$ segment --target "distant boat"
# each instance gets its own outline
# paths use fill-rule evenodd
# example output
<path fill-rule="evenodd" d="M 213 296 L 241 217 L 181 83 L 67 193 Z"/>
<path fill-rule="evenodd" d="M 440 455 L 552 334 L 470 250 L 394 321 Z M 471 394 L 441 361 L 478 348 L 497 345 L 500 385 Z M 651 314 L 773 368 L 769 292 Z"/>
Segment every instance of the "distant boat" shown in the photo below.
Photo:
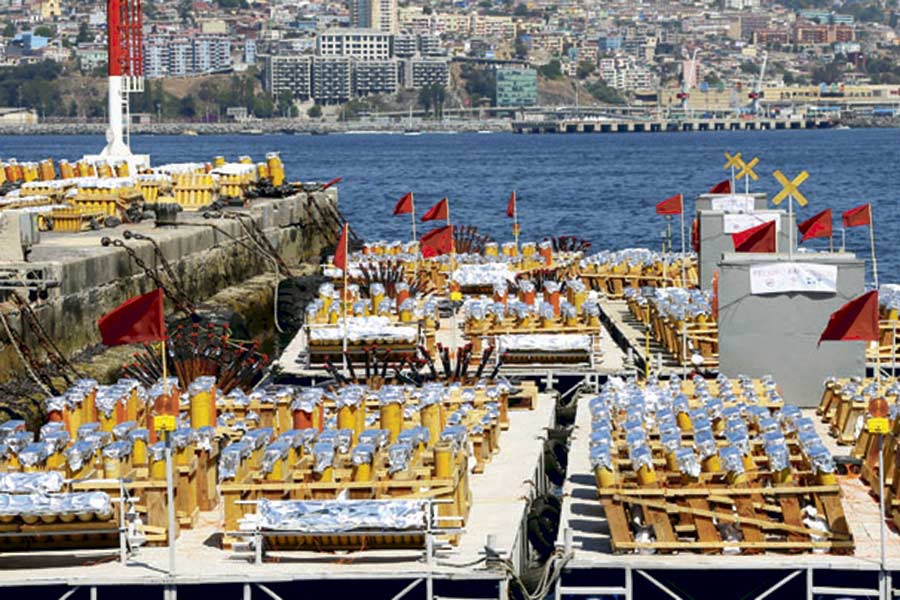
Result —
<path fill-rule="evenodd" d="M 491 130 L 478 130 L 477 133 L 480 134 L 490 134 L 495 133 Z"/>
<path fill-rule="evenodd" d="M 260 129 L 249 129 L 244 132 L 244 133 L 248 135 L 262 135 L 263 133 L 264 132 Z"/>
<path fill-rule="evenodd" d="M 199 135 L 197 131 L 192 129 L 186 129 L 181 132 L 182 135 L 191 136 L 197 136 Z"/>
<path fill-rule="evenodd" d="M 328 133 L 327 131 L 321 130 L 311 130 L 310 133 L 312 135 L 327 135 Z"/>
<path fill-rule="evenodd" d="M 404 135 L 411 135 L 409 136 L 417 135 L 421 135 L 421 130 L 417 128 L 413 127 L 413 121 L 412 116 L 413 109 L 411 104 L 409 108 L 408 124 L 404 131 Z"/>
<path fill-rule="evenodd" d="M 847 125 L 843 124 L 833 127 L 835 128 L 833 129 L 840 130 L 847 130 L 851 129 L 851 127 Z"/>

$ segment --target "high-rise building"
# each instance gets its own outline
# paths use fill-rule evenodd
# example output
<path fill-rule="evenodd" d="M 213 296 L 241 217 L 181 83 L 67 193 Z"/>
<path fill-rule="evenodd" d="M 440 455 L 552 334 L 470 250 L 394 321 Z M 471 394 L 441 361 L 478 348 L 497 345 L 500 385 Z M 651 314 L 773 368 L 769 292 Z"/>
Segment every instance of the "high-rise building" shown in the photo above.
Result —
<path fill-rule="evenodd" d="M 373 30 L 351 29 L 334 29 L 322 32 L 317 37 L 317 55 L 325 57 L 351 57 L 363 60 L 386 60 L 392 57 L 392 35 Z"/>
<path fill-rule="evenodd" d="M 495 106 L 519 107 L 537 105 L 537 73 L 535 69 L 529 68 L 506 67 L 497 69 L 495 73 L 496 89 Z"/>
<path fill-rule="evenodd" d="M 386 33 L 392 33 L 394 34 L 399 32 L 398 4 L 397 0 L 368 0 L 371 2 L 370 19 L 370 27 Z"/>
<path fill-rule="evenodd" d="M 324 104 L 339 103 L 349 100 L 352 94 L 352 59 L 348 57 L 338 56 L 325 57 L 316 55 L 313 59 L 313 96 L 317 102 Z"/>
<path fill-rule="evenodd" d="M 353 61 L 353 91 L 355 95 L 363 96 L 373 94 L 397 92 L 398 86 L 398 61 L 394 59 L 379 61 Z"/>
<path fill-rule="evenodd" d="M 263 57 L 264 67 L 264 84 L 266 89 L 271 95 L 276 97 L 286 90 L 291 92 L 294 99 L 306 100 L 312 96 L 312 57 L 308 55 L 272 55 Z"/>
<path fill-rule="evenodd" d="M 350 0 L 350 27 L 366 29 L 372 28 L 372 4 L 373 0 Z"/>

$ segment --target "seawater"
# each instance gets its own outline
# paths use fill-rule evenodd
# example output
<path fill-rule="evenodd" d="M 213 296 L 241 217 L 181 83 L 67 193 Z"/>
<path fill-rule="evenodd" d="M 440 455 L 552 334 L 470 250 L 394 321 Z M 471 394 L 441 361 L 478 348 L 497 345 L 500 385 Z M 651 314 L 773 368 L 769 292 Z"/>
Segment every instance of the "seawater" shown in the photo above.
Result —
<path fill-rule="evenodd" d="M 778 168 L 791 178 L 806 169 L 811 176 L 800 188 L 810 203 L 805 207 L 795 206 L 798 221 L 830 206 L 835 216 L 835 245 L 841 246 L 840 212 L 867 201 L 873 205 L 880 282 L 900 282 L 900 216 L 898 212 L 900 129 L 858 129 L 649 134 L 517 135 L 510 133 L 421 134 L 416 136 L 368 134 L 311 136 L 307 135 L 132 136 L 133 151 L 150 154 L 153 163 L 207 161 L 219 153 L 232 160 L 245 153 L 261 161 L 266 151 L 280 151 L 290 180 L 325 181 L 341 176 L 340 206 L 354 229 L 366 239 L 406 239 L 411 236 L 409 216 L 391 217 L 394 201 L 408 191 L 414 192 L 419 215 L 444 196 L 449 197 L 453 224 L 470 224 L 499 241 L 511 240 L 511 220 L 504 215 L 510 190 L 517 191 L 522 240 L 572 234 L 592 242 L 594 250 L 641 246 L 659 249 L 666 222 L 654 212 L 655 202 L 683 192 L 690 212 L 693 198 L 729 175 L 723 168 L 725 151 L 760 158 L 750 189 L 774 195 L 780 188 L 771 173 Z M 0 136 L 0 157 L 31 161 L 48 157 L 74 159 L 103 147 L 102 136 Z M 869 239 L 866 227 L 846 231 L 846 248 L 869 260 Z M 675 249 L 679 247 L 677 218 L 672 222 Z M 801 247 L 827 248 L 827 242 L 813 241 Z M 418 223 L 420 235 L 433 225 Z"/>

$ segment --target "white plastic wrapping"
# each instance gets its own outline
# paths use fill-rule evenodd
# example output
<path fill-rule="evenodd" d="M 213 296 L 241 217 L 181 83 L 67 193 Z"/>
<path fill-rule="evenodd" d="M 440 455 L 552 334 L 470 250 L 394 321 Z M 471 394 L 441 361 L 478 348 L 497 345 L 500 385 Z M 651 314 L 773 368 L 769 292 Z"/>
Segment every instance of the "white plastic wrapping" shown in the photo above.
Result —
<path fill-rule="evenodd" d="M 385 500 L 273 501 L 263 499 L 257 506 L 257 513 L 244 520 L 243 526 L 246 530 L 257 526 L 265 530 L 311 533 L 341 533 L 363 531 L 376 532 L 422 530 L 427 526 L 427 503 L 420 500 Z"/>

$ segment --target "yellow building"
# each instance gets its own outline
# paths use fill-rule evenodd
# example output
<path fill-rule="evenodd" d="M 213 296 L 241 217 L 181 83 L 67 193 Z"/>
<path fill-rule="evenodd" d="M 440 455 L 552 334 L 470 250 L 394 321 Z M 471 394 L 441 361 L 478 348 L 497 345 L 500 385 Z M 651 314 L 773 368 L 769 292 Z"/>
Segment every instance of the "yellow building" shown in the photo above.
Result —
<path fill-rule="evenodd" d="M 41 17 L 46 20 L 61 16 L 61 5 L 60 0 L 42 0 L 41 5 Z"/>

